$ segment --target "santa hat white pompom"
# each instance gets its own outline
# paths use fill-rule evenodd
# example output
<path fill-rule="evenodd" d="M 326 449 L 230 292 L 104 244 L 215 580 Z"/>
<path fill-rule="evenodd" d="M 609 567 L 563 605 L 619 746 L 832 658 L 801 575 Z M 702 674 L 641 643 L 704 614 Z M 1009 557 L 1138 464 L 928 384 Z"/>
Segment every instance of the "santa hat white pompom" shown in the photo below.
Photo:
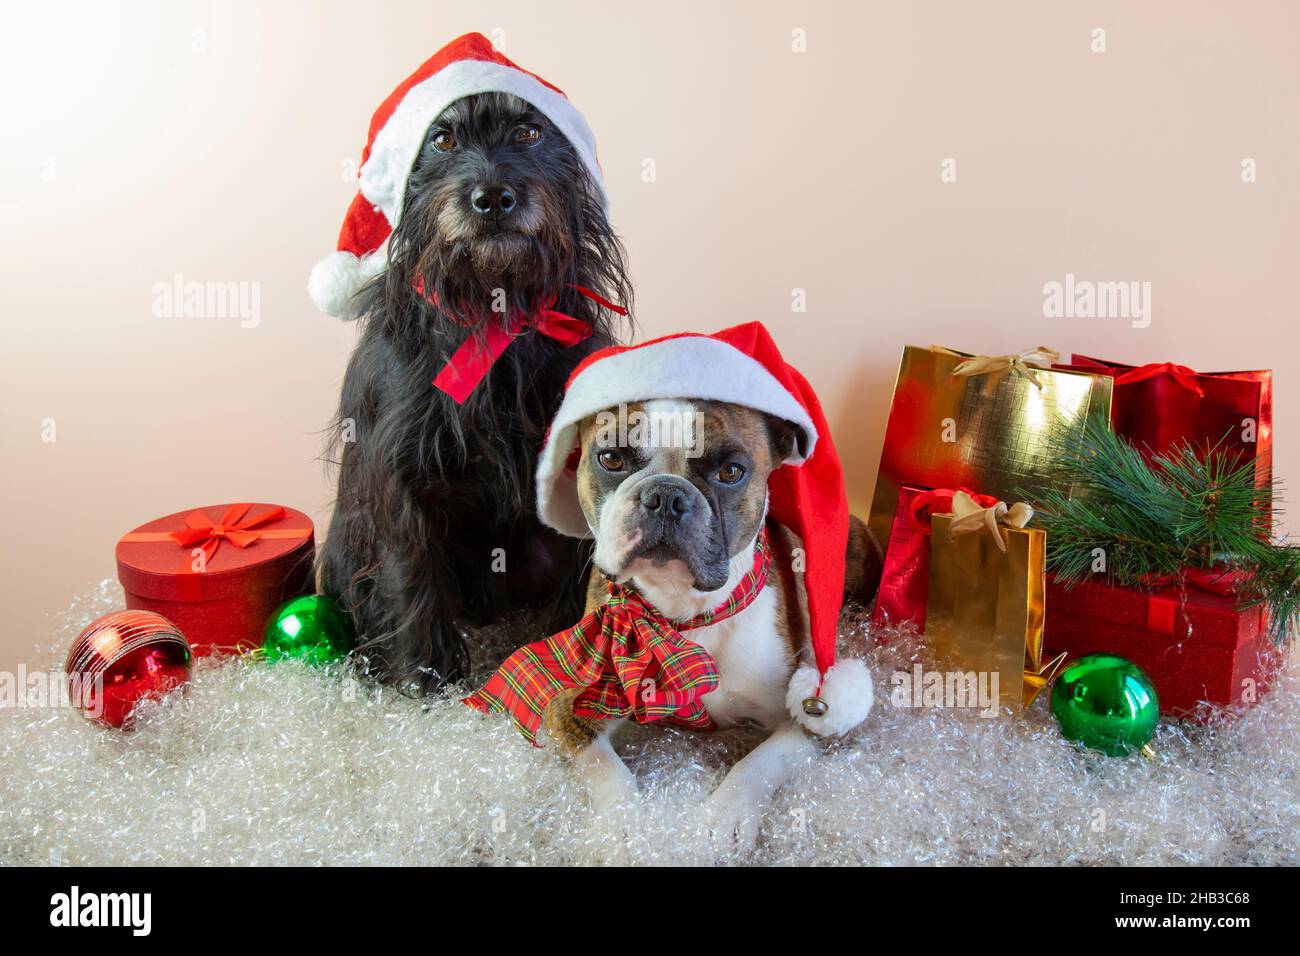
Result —
<path fill-rule="evenodd" d="M 308 291 L 312 300 L 321 311 L 328 315 L 343 318 L 351 317 L 353 297 L 368 280 L 381 273 L 387 265 L 386 258 L 382 251 L 359 257 L 349 252 L 337 251 L 320 260 L 313 268 L 309 276 Z"/>
<path fill-rule="evenodd" d="M 835 736 L 844 734 L 858 725 L 869 715 L 874 699 L 872 677 L 864 661 L 857 659 L 842 659 L 835 663 L 823 676 L 816 667 L 808 665 L 800 667 L 790 680 L 786 697 L 787 709 L 797 724 L 820 736 Z M 818 697 L 826 705 L 824 713 L 820 715 L 808 712 L 806 701 Z"/>
<path fill-rule="evenodd" d="M 442 48 L 393 91 L 374 113 L 358 176 L 359 190 L 347 212 L 336 246 L 337 250 L 313 267 L 307 288 L 312 299 L 323 312 L 341 318 L 355 317 L 351 299 L 363 283 L 387 267 L 387 238 L 400 221 L 407 182 L 429 126 L 447 106 L 464 97 L 487 92 L 509 93 L 526 100 L 547 117 L 573 146 L 603 199 L 603 181 L 596 155 L 595 140 L 586 121 L 561 90 L 513 63 L 480 34 L 465 34 Z"/>

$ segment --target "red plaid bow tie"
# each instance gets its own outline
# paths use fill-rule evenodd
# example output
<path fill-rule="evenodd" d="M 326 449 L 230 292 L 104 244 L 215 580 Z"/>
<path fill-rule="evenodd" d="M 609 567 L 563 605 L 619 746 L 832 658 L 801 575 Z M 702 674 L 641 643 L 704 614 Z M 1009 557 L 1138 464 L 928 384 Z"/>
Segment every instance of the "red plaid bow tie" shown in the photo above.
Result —
<path fill-rule="evenodd" d="M 714 726 L 700 699 L 718 687 L 717 663 L 705 649 L 683 637 L 681 632 L 717 623 L 744 610 L 764 588 L 771 563 L 766 528 L 756 542 L 754 565 L 721 606 L 680 623 L 671 622 L 633 589 L 609 582 L 609 599 L 571 628 L 512 652 L 483 688 L 462 701 L 476 710 L 509 714 L 518 730 L 534 745 L 546 706 L 566 689 L 585 688 L 573 703 L 575 715 L 603 719 L 631 717 L 642 724 L 662 719 L 695 729 L 708 730 Z"/>

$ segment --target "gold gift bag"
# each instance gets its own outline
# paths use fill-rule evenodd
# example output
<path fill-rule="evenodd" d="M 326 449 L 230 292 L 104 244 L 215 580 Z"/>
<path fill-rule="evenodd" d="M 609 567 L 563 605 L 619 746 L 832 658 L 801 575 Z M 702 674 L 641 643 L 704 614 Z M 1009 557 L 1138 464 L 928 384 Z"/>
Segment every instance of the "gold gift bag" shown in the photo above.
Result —
<path fill-rule="evenodd" d="M 1014 709 L 1027 708 L 1064 662 L 1064 654 L 1044 663 L 1042 657 L 1043 627 L 1045 611 L 1044 531 L 1013 526 L 1020 517 L 1026 523 L 1033 510 L 1024 505 L 983 509 L 961 494 L 953 505 L 958 515 L 933 515 L 925 639 L 939 665 L 957 671 L 998 675 L 1000 701 Z"/>
<path fill-rule="evenodd" d="M 1047 368 L 1058 356 L 1043 347 L 1016 355 L 995 357 L 973 356 L 938 347 L 905 347 L 891 404 L 869 523 L 877 541 L 888 542 L 902 484 L 931 488 L 965 489 L 1010 500 L 1021 487 L 1057 488 L 1068 495 L 1073 489 L 1057 463 L 1056 442 L 1080 438 L 1088 421 L 1109 422 L 1113 381 L 1108 376 Z"/>

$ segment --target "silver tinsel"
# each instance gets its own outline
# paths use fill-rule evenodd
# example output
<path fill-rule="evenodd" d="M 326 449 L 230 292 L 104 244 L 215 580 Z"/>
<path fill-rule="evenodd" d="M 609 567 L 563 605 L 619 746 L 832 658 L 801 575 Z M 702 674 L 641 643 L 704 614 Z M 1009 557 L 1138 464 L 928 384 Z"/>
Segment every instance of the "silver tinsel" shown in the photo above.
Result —
<path fill-rule="evenodd" d="M 0 864 L 442 864 L 703 863 L 715 860 L 701 804 L 731 764 L 757 742 L 752 732 L 696 734 L 664 728 L 631 728 L 618 743 L 641 785 L 640 798 L 624 812 L 593 818 L 583 784 L 548 750 L 534 750 L 502 718 L 474 714 L 450 696 L 419 702 L 356 680 L 345 671 L 230 660 L 198 664 L 189 690 L 150 708 L 130 734 L 95 726 L 70 709 L 0 709 Z M 916 639 L 900 632 L 883 648 L 869 643 L 862 617 L 846 613 L 841 636 L 846 652 L 869 657 L 877 685 L 877 708 L 850 737 L 823 745 L 819 758 L 768 807 L 755 853 L 725 861 L 758 864 L 1272 864 L 1300 862 L 1300 682 L 1292 665 L 1271 694 L 1245 716 L 1160 725 L 1155 762 L 1085 754 L 1059 736 L 1044 694 L 1029 713 L 988 720 L 966 712 L 891 707 L 889 676 L 916 652 Z M 74 604 L 38 663 L 54 669 L 76 633 L 93 618 L 121 606 L 120 590 L 107 582 Z M 534 633 L 524 622 L 483 634 L 480 669 Z"/>

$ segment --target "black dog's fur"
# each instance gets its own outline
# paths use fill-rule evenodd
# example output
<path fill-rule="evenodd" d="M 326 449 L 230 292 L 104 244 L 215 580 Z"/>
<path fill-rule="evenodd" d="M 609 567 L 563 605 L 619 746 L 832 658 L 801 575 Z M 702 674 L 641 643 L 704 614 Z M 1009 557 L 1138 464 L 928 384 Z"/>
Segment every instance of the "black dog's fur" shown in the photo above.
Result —
<path fill-rule="evenodd" d="M 577 284 L 630 307 L 631 293 L 623 248 L 607 221 L 602 198 L 570 142 L 532 106 L 513 96 L 488 92 L 456 101 L 431 125 L 408 184 L 399 224 L 390 237 L 388 270 L 361 289 L 356 304 L 364 326 L 344 379 L 332 451 L 340 467 L 335 511 L 320 561 L 320 587 L 352 613 L 359 649 L 376 678 L 418 691 L 464 677 L 469 663 L 463 627 L 482 624 L 520 606 L 549 606 L 558 629 L 573 622 L 581 608 L 586 546 L 543 528 L 535 514 L 534 473 L 537 453 L 571 370 L 586 355 L 615 341 L 622 319 L 572 290 Z M 462 406 L 430 382 L 469 334 L 482 337 L 490 324 L 505 319 L 492 309 L 504 296 L 511 310 L 531 311 L 550 296 L 559 296 L 555 308 L 590 323 L 594 335 L 570 349 L 531 329 L 516 338 Z M 471 207 L 472 190 L 494 183 L 513 188 L 517 206 L 504 220 L 491 221 Z M 542 132 L 534 143 L 528 127 Z"/>

